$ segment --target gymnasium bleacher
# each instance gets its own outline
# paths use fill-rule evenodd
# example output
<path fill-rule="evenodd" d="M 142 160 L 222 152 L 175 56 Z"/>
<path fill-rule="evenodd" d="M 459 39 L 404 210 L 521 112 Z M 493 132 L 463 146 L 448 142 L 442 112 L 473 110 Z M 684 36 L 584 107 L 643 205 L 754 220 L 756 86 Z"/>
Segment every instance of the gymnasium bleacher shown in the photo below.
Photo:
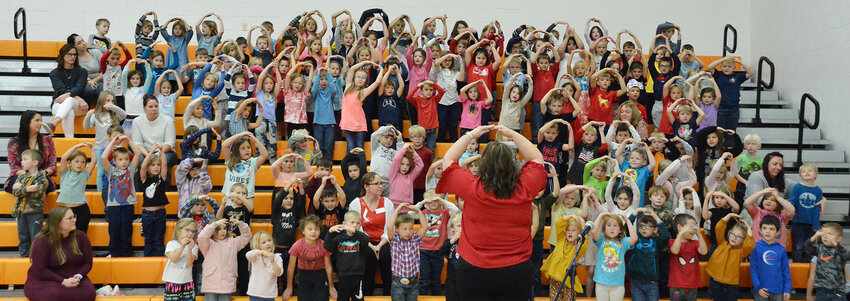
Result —
<path fill-rule="evenodd" d="M 47 73 L 56 66 L 55 58 L 63 42 L 29 41 L 28 50 L 30 74 L 21 74 L 23 47 L 21 41 L 0 41 L 0 161 L 0 181 L 5 181 L 10 169 L 6 161 L 6 147 L 8 140 L 18 129 L 19 112 L 29 109 L 36 110 L 48 117 L 52 91 Z M 755 115 L 755 84 L 746 83 L 742 92 L 741 125 L 738 131 L 741 136 L 751 133 L 761 134 L 764 147 L 759 154 L 777 150 L 785 155 L 787 175 L 797 181 L 796 167 L 789 158 L 795 158 L 797 143 L 796 135 L 797 111 L 789 106 L 786 100 L 773 91 L 764 91 L 761 100 L 763 124 L 758 126 L 748 122 Z M 824 220 L 844 222 L 848 211 L 848 187 L 850 179 L 847 175 L 850 165 L 844 161 L 844 151 L 831 148 L 830 141 L 823 139 L 819 130 L 805 129 L 803 138 L 807 148 L 802 156 L 804 161 L 813 163 L 822 170 L 818 182 L 830 200 Z M 141 258 L 142 238 L 140 234 L 141 223 L 134 223 L 132 243 L 136 257 L 124 258 L 95 258 L 94 267 L 89 275 L 95 285 L 116 284 L 129 288 L 137 287 L 148 288 L 162 285 L 161 277 L 165 262 L 164 257 Z M 25 258 L 16 258 L 17 252 L 12 252 L 17 246 L 16 224 L 10 214 L 16 198 L 4 192 L 0 192 L 0 264 L 0 285 L 24 285 L 29 261 Z M 251 224 L 252 231 L 265 230 L 271 232 L 269 220 L 272 189 L 274 185 L 269 165 L 265 165 L 257 172 L 254 220 Z M 95 180 L 93 176 L 88 179 L 86 196 L 93 216 L 88 233 L 96 253 L 102 253 L 108 243 L 107 225 L 104 220 L 103 203 L 94 188 Z M 82 118 L 78 117 L 76 123 L 76 138 L 64 138 L 60 127 L 54 137 L 56 153 L 60 156 L 72 146 L 81 142 L 93 142 L 94 131 L 82 129 Z M 221 200 L 220 185 L 226 172 L 222 158 L 210 162 L 208 169 L 215 187 L 209 196 Z M 805 290 L 809 267 L 807 263 L 792 263 L 792 287 Z M 177 213 L 177 190 L 167 193 L 171 203 L 166 207 L 169 218 L 165 237 L 170 239 Z M 182 114 L 190 99 L 183 95 L 177 103 L 175 120 L 179 144 L 183 137 Z M 97 300 L 162 300 L 162 296 L 150 295 L 115 297 L 102 297 Z M 336 141 L 333 161 L 337 164 L 345 154 L 345 141 Z M 741 267 L 741 287 L 752 286 L 749 277 L 749 264 L 743 263 Z M 46 199 L 46 212 L 56 205 L 57 192 L 52 192 Z M 449 147 L 450 143 L 438 143 L 434 157 L 441 157 Z M 706 64 L 722 57 L 718 56 L 700 56 Z M 342 180 L 339 166 L 335 165 L 332 173 Z M 445 298 L 421 296 L 419 300 L 442 300 Z M 703 268 L 703 283 L 707 288 L 709 279 Z M 286 149 L 286 141 L 278 141 L 278 149 Z M 502 83 L 498 83 L 496 98 L 501 96 Z M 409 122 L 405 121 L 403 134 L 406 139 Z M 531 136 L 527 121 L 523 134 Z M 194 44 L 189 48 L 190 60 L 194 55 Z M 366 141 L 367 160 L 370 155 L 370 146 Z M 131 43 L 126 45 L 132 54 L 135 48 Z M 142 206 L 136 205 L 136 214 L 140 214 Z M 23 300 L 23 298 L 5 298 L 1 300 Z M 850 241 L 846 230 L 844 243 Z M 580 268 L 578 274 L 583 275 L 587 272 Z M 62 187 L 58 176 L 53 179 Z M 550 228 L 546 227 L 545 234 L 548 238 Z M 166 45 L 156 45 L 161 51 Z M 365 300 L 389 300 L 380 298 Z M 545 285 L 548 280 L 541 276 Z M 544 240 L 545 248 L 550 246 Z"/>

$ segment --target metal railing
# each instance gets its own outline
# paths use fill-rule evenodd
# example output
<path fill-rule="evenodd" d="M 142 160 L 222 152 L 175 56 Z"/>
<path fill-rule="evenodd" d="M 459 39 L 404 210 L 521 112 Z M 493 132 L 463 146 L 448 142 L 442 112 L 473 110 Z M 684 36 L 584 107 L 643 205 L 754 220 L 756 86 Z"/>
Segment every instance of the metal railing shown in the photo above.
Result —
<path fill-rule="evenodd" d="M 727 56 L 727 52 L 730 53 L 735 53 L 737 48 L 737 31 L 735 27 L 730 24 L 726 24 L 724 29 L 723 40 L 723 57 Z M 731 29 L 733 40 L 732 47 L 728 47 L 728 34 Z"/>
<path fill-rule="evenodd" d="M 801 98 L 799 109 L 799 120 L 798 129 L 799 127 L 798 138 L 797 153 L 796 166 L 798 167 L 802 165 L 802 159 L 803 137 L 804 126 L 810 129 L 815 129 L 819 126 L 820 116 L 820 104 L 818 100 L 808 93 L 804 93 Z M 814 107 L 815 116 L 814 118 L 814 122 L 812 123 L 805 119 L 806 105 L 806 100 L 810 100 Z"/>
<path fill-rule="evenodd" d="M 22 45 L 23 49 L 23 67 L 21 72 L 24 74 L 28 74 L 32 71 L 28 66 L 27 42 L 26 21 L 26 13 L 24 8 L 20 7 L 14 15 L 14 34 L 16 39 L 22 39 L 23 41 Z M 21 16 L 22 24 L 19 31 L 18 20 Z"/>
<path fill-rule="evenodd" d="M 752 120 L 753 125 L 757 126 L 761 124 L 760 112 L 761 106 L 761 94 L 763 90 L 768 89 L 772 89 L 773 87 L 775 76 L 775 66 L 773 62 L 765 56 L 761 56 L 758 62 L 756 98 L 756 111 L 755 116 Z M 767 63 L 770 68 L 769 78 L 769 82 L 765 82 L 763 78 L 763 63 Z"/>

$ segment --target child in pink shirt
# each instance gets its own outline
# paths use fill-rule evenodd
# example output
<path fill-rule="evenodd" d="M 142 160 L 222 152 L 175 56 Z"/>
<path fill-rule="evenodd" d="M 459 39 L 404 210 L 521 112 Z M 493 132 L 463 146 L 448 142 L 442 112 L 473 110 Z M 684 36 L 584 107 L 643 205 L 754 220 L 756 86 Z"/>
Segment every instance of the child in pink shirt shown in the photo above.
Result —
<path fill-rule="evenodd" d="M 199 234 L 198 243 L 200 250 L 204 256 L 202 284 L 201 292 L 205 294 L 205 299 L 209 300 L 231 295 L 236 292 L 237 267 L 237 252 L 250 242 L 251 236 L 250 227 L 243 222 L 236 220 L 219 219 L 215 222 L 207 225 Z M 238 225 L 240 236 L 231 238 L 229 229 L 234 223 Z"/>
<path fill-rule="evenodd" d="M 413 182 L 423 168 L 424 164 L 422 160 L 411 144 L 407 144 L 398 150 L 394 156 L 392 165 L 390 169 L 389 179 L 390 189 L 389 197 L 395 206 L 397 206 L 402 203 L 413 204 Z"/>

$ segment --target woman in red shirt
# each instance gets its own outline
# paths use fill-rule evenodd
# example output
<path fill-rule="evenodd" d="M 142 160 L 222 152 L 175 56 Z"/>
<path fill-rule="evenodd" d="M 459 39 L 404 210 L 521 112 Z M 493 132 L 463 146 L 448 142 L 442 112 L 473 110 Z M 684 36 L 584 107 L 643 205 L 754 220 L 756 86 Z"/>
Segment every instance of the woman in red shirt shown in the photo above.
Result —
<path fill-rule="evenodd" d="M 393 202 L 388 198 L 382 197 L 383 189 L 381 176 L 374 172 L 369 172 L 362 176 L 363 189 L 362 196 L 355 199 L 350 203 L 349 210 L 361 213 L 361 230 L 370 236 L 369 250 L 366 254 L 365 271 L 363 281 L 363 294 L 372 296 L 375 285 L 375 271 L 380 267 L 384 295 L 389 295 L 392 281 L 390 246 L 386 228 L 394 211 Z"/>
<path fill-rule="evenodd" d="M 506 127 L 489 125 L 479 127 L 460 137 L 445 154 L 443 172 L 436 189 L 438 193 L 453 193 L 464 200 L 463 228 L 457 251 L 461 258 L 457 265 L 457 285 L 462 299 L 513 300 L 527 299 L 531 293 L 533 268 L 530 258 L 532 251 L 532 238 L 531 234 L 532 216 L 530 208 L 535 197 L 545 186 L 547 173 L 543 166 L 542 154 L 525 137 Z M 511 139 L 527 162 L 520 168 L 514 162 L 516 153 L 503 142 L 489 142 L 479 160 L 479 177 L 460 167 L 456 162 L 471 141 L 491 131 L 496 130 L 505 137 Z"/>

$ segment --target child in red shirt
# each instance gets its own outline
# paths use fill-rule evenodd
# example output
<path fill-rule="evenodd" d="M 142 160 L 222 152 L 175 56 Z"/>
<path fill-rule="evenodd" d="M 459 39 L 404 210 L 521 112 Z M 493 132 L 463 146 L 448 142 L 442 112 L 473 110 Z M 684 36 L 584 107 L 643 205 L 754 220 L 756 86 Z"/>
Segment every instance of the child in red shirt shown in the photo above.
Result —
<path fill-rule="evenodd" d="M 418 120 L 418 124 L 426 130 L 425 141 L 426 146 L 433 152 L 436 146 L 436 130 L 439 124 L 438 120 L 437 105 L 445 91 L 438 85 L 432 81 L 428 80 L 421 82 L 409 92 L 408 99 L 415 107 L 417 111 Z"/>
<path fill-rule="evenodd" d="M 537 137 L 539 130 L 543 123 L 543 117 L 539 103 L 550 90 L 555 87 L 557 76 L 559 72 L 559 65 L 560 57 L 558 52 L 554 51 L 554 56 L 550 59 L 549 55 L 545 53 L 547 49 L 554 49 L 553 44 L 547 43 L 540 47 L 532 57 L 531 71 L 533 80 L 534 88 L 532 103 L 531 127 L 532 137 Z"/>
<path fill-rule="evenodd" d="M 589 117 L 590 120 L 603 122 L 609 125 L 612 121 L 612 106 L 614 101 L 618 101 L 620 97 L 626 93 L 626 85 L 621 75 L 615 70 L 611 68 L 606 68 L 598 71 L 593 74 L 590 79 L 590 85 L 591 91 Z M 620 90 L 614 91 L 607 91 L 611 85 L 612 77 L 616 77 L 620 86 Z"/>

